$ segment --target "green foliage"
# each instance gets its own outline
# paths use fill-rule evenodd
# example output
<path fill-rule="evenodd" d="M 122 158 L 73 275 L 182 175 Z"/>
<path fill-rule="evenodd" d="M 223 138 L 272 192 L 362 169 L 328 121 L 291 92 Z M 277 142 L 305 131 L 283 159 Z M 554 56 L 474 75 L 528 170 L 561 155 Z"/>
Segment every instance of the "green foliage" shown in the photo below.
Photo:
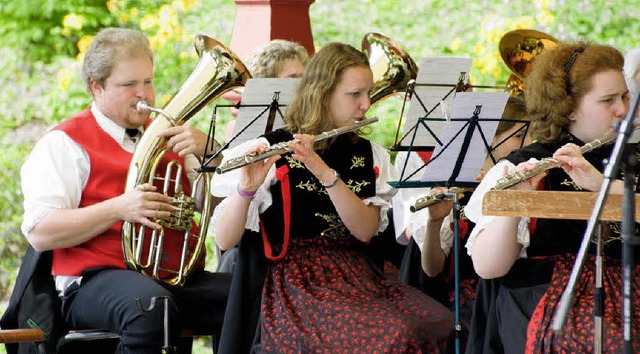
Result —
<path fill-rule="evenodd" d="M 0 272 L 0 299 L 8 299 L 16 277 L 20 259 L 26 248 L 27 242 L 20 230 L 22 210 L 22 195 L 19 182 L 20 180 L 19 169 L 26 155 L 31 148 L 30 144 L 13 145 L 6 143 L 8 139 L 0 134 L 0 148 L 3 152 L 3 157 L 0 161 L 0 183 L 3 187 L 0 193 L 0 219 L 2 227 L 0 229 L 0 268 L 6 271 Z"/>
<path fill-rule="evenodd" d="M 111 16 L 105 1 L 95 0 L 69 0 L 64 2 L 53 0 L 24 0 L 22 1 L 7 1 L 0 4 L 0 35 L 3 39 L 5 46 L 13 48 L 28 60 L 50 63 L 60 56 L 73 57 L 78 54 L 77 43 L 80 37 L 85 34 L 93 34 L 101 27 L 118 25 L 117 19 Z M 77 30 L 76 26 L 64 26 L 65 18 L 69 19 L 79 9 L 83 9 L 84 14 L 81 28 Z"/>

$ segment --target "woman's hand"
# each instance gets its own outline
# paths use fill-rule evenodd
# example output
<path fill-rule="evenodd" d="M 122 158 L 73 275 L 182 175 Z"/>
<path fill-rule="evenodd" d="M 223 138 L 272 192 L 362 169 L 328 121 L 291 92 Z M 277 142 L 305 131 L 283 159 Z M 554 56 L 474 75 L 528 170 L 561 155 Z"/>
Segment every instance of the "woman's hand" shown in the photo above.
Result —
<path fill-rule="evenodd" d="M 518 190 L 534 190 L 538 189 L 538 185 L 543 178 L 548 175 L 548 171 L 544 171 L 513 186 L 509 189 Z M 527 161 L 519 164 L 510 172 L 508 166 L 504 166 L 503 177 L 509 174 L 520 173 L 527 173 L 534 170 L 538 165 L 532 162 Z"/>
<path fill-rule="evenodd" d="M 449 199 L 444 199 L 433 204 L 428 207 L 429 213 L 429 221 L 441 221 L 450 213 L 453 206 L 454 201 Z M 435 187 L 429 192 L 433 195 L 447 192 L 447 187 Z"/>
<path fill-rule="evenodd" d="M 560 166 L 571 178 L 574 183 L 581 188 L 591 191 L 599 190 L 604 178 L 602 173 L 598 170 L 584 158 L 580 149 L 577 145 L 570 143 L 561 147 L 553 154 L 553 158 L 563 164 Z"/>
<path fill-rule="evenodd" d="M 314 149 L 314 141 L 315 137 L 313 135 L 303 134 L 293 134 L 294 140 L 288 143 L 288 148 L 293 152 L 292 157 L 304 164 L 311 173 L 323 183 L 331 182 L 335 178 L 333 172 L 316 152 Z"/>
<path fill-rule="evenodd" d="M 254 192 L 262 185 L 265 180 L 269 170 L 276 161 L 280 159 L 281 155 L 275 155 L 268 158 L 269 159 L 260 160 L 242 167 L 242 171 L 241 178 L 239 182 L 239 188 L 247 192 Z M 267 149 L 267 145 L 263 143 L 247 151 L 246 153 L 262 153 Z"/>

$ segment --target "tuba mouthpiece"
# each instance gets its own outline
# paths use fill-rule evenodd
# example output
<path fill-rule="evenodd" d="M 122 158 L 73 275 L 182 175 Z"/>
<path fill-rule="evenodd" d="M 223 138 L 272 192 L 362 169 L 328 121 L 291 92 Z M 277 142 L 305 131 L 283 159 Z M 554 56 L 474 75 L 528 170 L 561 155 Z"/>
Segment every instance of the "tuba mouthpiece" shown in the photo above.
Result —
<path fill-rule="evenodd" d="M 160 114 L 166 117 L 173 126 L 179 125 L 178 124 L 178 122 L 171 116 L 165 111 L 162 109 L 153 107 L 147 104 L 145 101 L 141 100 L 136 103 L 136 109 L 140 112 L 155 112 L 156 114 Z"/>
<path fill-rule="evenodd" d="M 138 101 L 136 105 L 136 109 L 141 112 L 146 112 L 151 111 L 151 107 L 147 105 L 145 101 L 141 100 L 142 101 Z"/>

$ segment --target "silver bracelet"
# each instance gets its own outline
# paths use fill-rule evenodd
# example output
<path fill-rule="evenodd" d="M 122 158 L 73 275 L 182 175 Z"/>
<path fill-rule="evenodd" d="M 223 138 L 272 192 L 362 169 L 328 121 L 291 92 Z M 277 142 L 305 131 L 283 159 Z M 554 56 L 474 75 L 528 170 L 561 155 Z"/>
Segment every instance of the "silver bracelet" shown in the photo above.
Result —
<path fill-rule="evenodd" d="M 332 169 L 332 170 L 334 174 L 335 178 L 331 183 L 327 184 L 326 185 L 321 182 L 323 181 L 320 181 L 321 186 L 325 188 L 326 189 L 330 188 L 336 185 L 340 177 L 339 173 L 334 169 Z"/>

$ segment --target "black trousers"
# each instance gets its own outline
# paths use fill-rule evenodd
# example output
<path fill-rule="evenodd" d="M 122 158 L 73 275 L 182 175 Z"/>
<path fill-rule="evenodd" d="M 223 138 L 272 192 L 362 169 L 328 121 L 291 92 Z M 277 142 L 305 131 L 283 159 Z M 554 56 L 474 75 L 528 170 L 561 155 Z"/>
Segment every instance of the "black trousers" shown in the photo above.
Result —
<path fill-rule="evenodd" d="M 66 290 L 63 298 L 62 313 L 70 329 L 106 329 L 120 334 L 120 353 L 159 353 L 163 345 L 164 337 L 164 297 L 169 298 L 170 345 L 175 345 L 178 341 L 181 328 L 185 326 L 199 333 L 219 334 L 224 316 L 230 283 L 230 274 L 198 271 L 191 276 L 183 287 L 172 286 L 134 271 L 118 269 L 99 269 L 84 272 L 81 285 L 73 284 Z M 157 299 L 154 307 L 150 309 L 153 297 Z"/>

